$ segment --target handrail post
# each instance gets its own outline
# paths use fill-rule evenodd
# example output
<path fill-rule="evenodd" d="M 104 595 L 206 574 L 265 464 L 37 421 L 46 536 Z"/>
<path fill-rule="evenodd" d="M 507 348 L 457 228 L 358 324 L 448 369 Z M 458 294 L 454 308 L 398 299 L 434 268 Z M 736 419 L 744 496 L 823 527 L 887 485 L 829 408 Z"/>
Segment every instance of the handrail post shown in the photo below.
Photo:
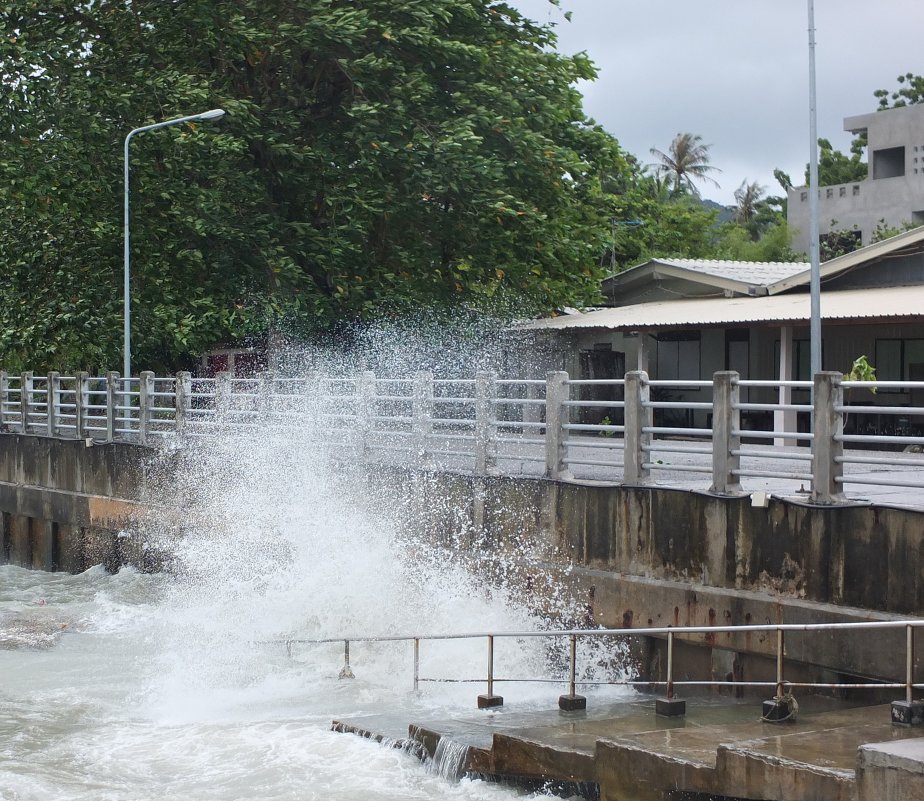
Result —
<path fill-rule="evenodd" d="M 414 419 L 414 435 L 416 443 L 417 460 L 420 467 L 427 468 L 431 466 L 431 455 L 429 449 L 429 444 L 433 426 L 432 422 L 434 393 L 433 386 L 433 375 L 431 371 L 418 371 L 415 376 L 413 386 L 412 414 Z"/>
<path fill-rule="evenodd" d="M 843 433 L 843 414 L 836 409 L 843 405 L 842 374 L 837 372 L 820 372 L 814 376 L 814 393 L 812 459 L 813 486 L 812 501 L 822 504 L 836 504 L 844 501 L 842 486 L 837 480 L 843 476 L 843 466 L 839 459 L 843 454 L 843 443 L 836 438 Z"/>
<path fill-rule="evenodd" d="M 47 437 L 55 437 L 58 432 L 58 420 L 60 393 L 60 373 L 56 371 L 49 371 L 47 375 L 46 384 L 46 413 Z"/>
<path fill-rule="evenodd" d="M 657 715 L 669 717 L 685 716 L 686 704 L 685 700 L 674 699 L 673 666 L 673 656 L 674 632 L 669 630 L 667 634 L 667 669 L 665 697 L 656 699 L 655 704 L 655 710 Z"/>
<path fill-rule="evenodd" d="M 138 424 L 139 440 L 141 444 L 147 444 L 153 416 L 154 396 L 154 373 L 150 371 L 142 371 L 139 375 L 139 419 Z"/>
<path fill-rule="evenodd" d="M 914 627 L 909 623 L 906 627 L 906 656 L 905 679 L 905 696 L 904 700 L 893 701 L 891 705 L 891 720 L 893 724 L 905 726 L 919 726 L 924 725 L 924 702 L 913 700 L 914 680 Z"/>
<path fill-rule="evenodd" d="M 357 428 L 360 438 L 358 454 L 364 461 L 368 461 L 371 451 L 371 442 L 374 429 L 374 419 L 376 412 L 376 404 L 377 388 L 375 372 L 370 371 L 363 371 L 360 377 L 358 388 L 359 396 L 359 416 Z"/>
<path fill-rule="evenodd" d="M 7 421 L 8 408 L 9 404 L 9 373 L 3 369 L 0 373 L 0 430 L 4 429 Z"/>
<path fill-rule="evenodd" d="M 23 435 L 29 433 L 30 416 L 33 397 L 33 374 L 30 370 L 21 374 L 21 389 L 20 393 L 21 407 L 21 427 Z"/>
<path fill-rule="evenodd" d="M 420 638 L 414 638 L 414 665 L 413 688 L 416 693 L 419 689 L 419 676 L 420 654 Z"/>
<path fill-rule="evenodd" d="M 736 473 L 740 468 L 740 456 L 736 452 L 740 450 L 739 374 L 735 371 L 721 371 L 713 374 L 713 408 L 712 427 L 713 431 L 712 454 L 713 481 L 711 492 L 718 494 L 728 494 L 741 492 L 740 476 Z"/>
<path fill-rule="evenodd" d="M 784 681 L 784 642 L 785 634 L 783 628 L 777 629 L 777 656 L 776 660 L 777 692 L 781 694 Z"/>
<path fill-rule="evenodd" d="M 776 690 L 773 698 L 762 703 L 762 721 L 770 723 L 794 722 L 798 711 L 798 706 L 791 693 L 787 691 L 784 676 L 785 636 L 784 628 L 778 627 L 776 641 Z"/>
<path fill-rule="evenodd" d="M 489 634 L 487 637 L 487 693 L 478 696 L 477 701 L 477 705 L 479 709 L 495 707 L 503 705 L 503 697 L 494 694 L 493 690 L 494 678 L 494 636 Z"/>
<path fill-rule="evenodd" d="M 355 677 L 350 665 L 350 640 L 344 640 L 344 665 L 338 675 L 338 679 L 354 679 Z"/>
<path fill-rule="evenodd" d="M 88 385 L 89 375 L 86 371 L 78 371 L 75 376 L 75 431 L 74 435 L 75 439 L 83 439 L 86 435 L 89 400 L 89 389 Z"/>
<path fill-rule="evenodd" d="M 191 373 L 187 371 L 181 371 L 176 374 L 175 383 L 175 433 L 179 436 L 185 436 L 188 424 L 188 413 L 191 407 L 192 383 Z"/>
<path fill-rule="evenodd" d="M 120 379 L 120 373 L 109 370 L 106 374 L 106 441 L 111 442 L 116 441 L 117 431 L 117 417 L 118 419 L 117 407 L 122 396 L 119 389 Z"/>
<path fill-rule="evenodd" d="M 646 452 L 652 441 L 652 435 L 642 429 L 652 427 L 653 414 L 649 405 L 650 393 L 647 373 L 640 371 L 632 371 L 625 374 L 624 423 L 624 483 L 630 485 L 643 485 L 649 483 L 650 471 L 645 465 L 651 458 L 650 452 Z"/>
<path fill-rule="evenodd" d="M 485 476 L 493 470 L 496 460 L 493 446 L 496 446 L 496 426 L 493 421 L 494 415 L 496 392 L 496 374 L 485 371 L 476 372 L 475 384 L 475 476 Z"/>
<path fill-rule="evenodd" d="M 586 697 L 576 694 L 576 686 L 577 634 L 571 633 L 569 637 L 569 649 L 570 653 L 569 668 L 569 693 L 559 697 L 559 708 L 563 711 L 574 711 L 586 709 Z"/>
<path fill-rule="evenodd" d="M 551 479 L 558 480 L 569 478 L 570 474 L 567 468 L 567 430 L 563 427 L 568 424 L 570 417 L 569 407 L 563 404 L 570 398 L 569 373 L 562 371 L 554 371 L 547 374 L 546 383 L 546 476 Z"/>

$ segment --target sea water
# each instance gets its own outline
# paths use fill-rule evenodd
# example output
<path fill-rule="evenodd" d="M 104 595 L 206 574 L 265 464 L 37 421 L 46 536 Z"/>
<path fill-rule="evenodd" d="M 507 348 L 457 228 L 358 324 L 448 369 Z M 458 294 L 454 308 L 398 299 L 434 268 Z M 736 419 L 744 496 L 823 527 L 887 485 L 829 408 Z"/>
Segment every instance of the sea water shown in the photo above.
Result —
<path fill-rule="evenodd" d="M 411 722 L 474 712 L 474 701 L 484 684 L 426 683 L 414 693 L 411 643 L 352 643 L 353 680 L 341 680 L 343 643 L 285 646 L 283 641 L 390 635 L 539 630 L 551 624 L 520 603 L 515 588 L 479 582 L 450 549 L 438 549 L 401 527 L 400 499 L 369 491 L 368 479 L 344 453 L 320 447 L 315 430 L 277 425 L 264 429 L 235 430 L 184 443 L 150 471 L 163 476 L 163 493 L 151 492 L 159 511 L 140 529 L 125 532 L 159 553 L 165 569 L 149 575 L 127 567 L 112 575 L 97 566 L 75 576 L 0 566 L 0 800 L 7 801 L 220 801 L 246 800 L 499 799 L 516 797 L 519 791 L 480 780 L 446 778 L 403 751 L 330 730 L 332 719 L 383 713 Z M 484 640 L 422 641 L 419 672 L 425 677 L 460 680 L 485 677 Z M 562 673 L 562 658 L 539 639 L 499 639 L 495 645 L 495 675 L 534 679 Z M 506 705 L 519 710 L 553 708 L 563 685 L 503 684 Z M 611 673 L 620 653 L 596 660 Z"/>

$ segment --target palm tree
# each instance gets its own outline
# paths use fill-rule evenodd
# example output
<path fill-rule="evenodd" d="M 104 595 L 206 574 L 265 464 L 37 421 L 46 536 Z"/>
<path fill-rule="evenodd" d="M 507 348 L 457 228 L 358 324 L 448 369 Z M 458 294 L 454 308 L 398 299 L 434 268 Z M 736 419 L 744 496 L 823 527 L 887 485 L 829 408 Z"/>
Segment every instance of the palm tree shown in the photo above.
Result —
<path fill-rule="evenodd" d="M 718 183 L 708 175 L 712 172 L 721 172 L 709 164 L 709 145 L 703 144 L 701 136 L 688 133 L 678 133 L 670 145 L 668 153 L 664 153 L 656 148 L 651 148 L 650 152 L 660 160 L 652 165 L 658 174 L 669 179 L 672 186 L 672 194 L 677 195 L 687 191 L 699 198 L 699 192 L 693 181 L 708 181 L 718 187 Z"/>
<path fill-rule="evenodd" d="M 735 222 L 745 226 L 752 222 L 757 214 L 759 204 L 764 197 L 767 188 L 756 182 L 748 182 L 746 178 L 734 193 L 734 197 L 737 204 L 734 215 Z"/>

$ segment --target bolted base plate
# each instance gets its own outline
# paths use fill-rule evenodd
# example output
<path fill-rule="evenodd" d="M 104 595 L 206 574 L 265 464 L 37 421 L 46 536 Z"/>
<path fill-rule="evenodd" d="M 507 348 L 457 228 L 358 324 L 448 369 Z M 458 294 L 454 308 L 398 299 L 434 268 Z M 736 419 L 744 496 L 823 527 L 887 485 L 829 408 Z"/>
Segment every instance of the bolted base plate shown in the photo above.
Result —
<path fill-rule="evenodd" d="M 793 708 L 791 704 L 785 700 L 773 699 L 769 700 L 765 700 L 762 705 L 762 718 L 763 722 L 780 723 L 795 721 L 795 716 Z"/>
<path fill-rule="evenodd" d="M 668 717 L 676 717 L 685 716 L 686 710 L 686 704 L 685 700 L 675 699 L 660 698 L 655 700 L 655 710 L 657 715 Z"/>
<path fill-rule="evenodd" d="M 893 701 L 891 705 L 891 719 L 893 724 L 905 726 L 919 726 L 924 725 L 924 702 L 918 701 L 914 701 L 910 702 L 902 700 L 903 701 Z"/>
<path fill-rule="evenodd" d="M 565 711 L 574 711 L 585 710 L 587 705 L 586 697 L 576 694 L 565 694 L 560 696 L 558 702 L 560 710 Z"/>
<path fill-rule="evenodd" d="M 499 707 L 503 705 L 503 697 L 498 695 L 491 695 L 483 694 L 478 696 L 477 701 L 477 705 L 479 709 L 483 709 L 495 707 Z"/>

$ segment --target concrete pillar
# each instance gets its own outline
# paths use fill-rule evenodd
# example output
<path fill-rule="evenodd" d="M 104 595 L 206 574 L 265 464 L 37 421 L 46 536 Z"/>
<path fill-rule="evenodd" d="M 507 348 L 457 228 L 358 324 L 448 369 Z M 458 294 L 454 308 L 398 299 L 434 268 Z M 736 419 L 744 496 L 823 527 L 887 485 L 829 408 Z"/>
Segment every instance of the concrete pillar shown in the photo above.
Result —
<path fill-rule="evenodd" d="M 33 399 L 33 374 L 30 370 L 21 374 L 21 401 L 20 405 L 21 413 L 21 429 L 22 433 L 29 433 L 30 429 L 30 417 Z"/>
<path fill-rule="evenodd" d="M 175 430 L 176 434 L 182 436 L 186 434 L 188 422 L 188 413 L 191 407 L 192 385 L 191 373 L 187 371 L 181 371 L 176 374 L 175 383 Z"/>
<path fill-rule="evenodd" d="M 566 465 L 567 452 L 566 447 L 568 431 L 562 427 L 569 422 L 569 407 L 563 404 L 570 398 L 569 375 L 563 371 L 548 372 L 546 379 L 546 477 L 553 479 L 559 479 L 571 477 Z"/>
<path fill-rule="evenodd" d="M 650 478 L 650 470 L 643 465 L 650 460 L 650 452 L 643 450 L 651 445 L 651 434 L 642 430 L 652 426 L 652 409 L 648 405 L 650 394 L 647 373 L 639 371 L 627 372 L 625 377 L 624 438 L 624 483 L 630 485 L 647 484 Z"/>
<path fill-rule="evenodd" d="M 111 442 L 115 440 L 119 432 L 116 430 L 119 426 L 117 418 L 122 417 L 117 408 L 121 404 L 122 396 L 119 390 L 120 386 L 120 375 L 118 372 L 110 371 L 106 373 L 106 441 Z"/>
<path fill-rule="evenodd" d="M 9 519 L 9 562 L 17 567 L 32 568 L 32 553 L 30 533 L 29 518 L 19 514 L 10 514 Z"/>
<path fill-rule="evenodd" d="M 9 376 L 7 371 L 0 371 L 0 429 L 4 429 L 8 421 L 9 393 Z"/>
<path fill-rule="evenodd" d="M 834 438 L 843 433 L 843 414 L 835 408 L 843 406 L 842 374 L 837 372 L 820 372 L 814 376 L 814 409 L 813 413 L 814 427 L 814 437 L 812 445 L 813 461 L 813 479 L 812 500 L 817 503 L 828 504 L 844 502 L 843 487 L 835 480 L 843 475 L 843 465 L 836 460 L 843 455 L 843 444 Z"/>
<path fill-rule="evenodd" d="M 371 441 L 374 428 L 374 417 L 376 413 L 376 403 L 377 389 L 375 373 L 368 371 L 363 371 L 360 377 L 358 387 L 357 431 L 360 438 L 358 445 L 358 453 L 363 460 L 367 460 L 370 454 Z"/>
<path fill-rule="evenodd" d="M 55 524 L 50 521 L 34 518 L 29 520 L 31 535 L 31 568 L 37 570 L 50 571 L 54 570 L 54 542 Z"/>
<path fill-rule="evenodd" d="M 780 327 L 780 363 L 778 380 L 781 382 L 793 380 L 792 358 L 793 354 L 793 327 L 788 325 Z M 774 431 L 795 432 L 797 427 L 796 419 L 796 412 L 791 410 L 774 410 Z M 778 403 L 789 405 L 792 400 L 792 388 L 787 386 L 780 386 L 778 392 Z M 774 446 L 779 447 L 785 446 L 789 440 L 779 437 L 774 439 Z"/>
<path fill-rule="evenodd" d="M 60 406 L 60 374 L 56 371 L 49 371 L 47 376 L 46 387 L 46 412 L 47 436 L 54 437 L 58 435 L 58 426 Z"/>
<path fill-rule="evenodd" d="M 139 406 L 138 433 L 139 441 L 143 444 L 147 443 L 152 428 L 154 401 L 154 373 L 150 371 L 142 371 L 139 376 Z"/>
<path fill-rule="evenodd" d="M 740 478 L 734 471 L 740 469 L 740 457 L 733 452 L 740 449 L 740 422 L 738 374 L 736 371 L 723 371 L 714 373 L 713 382 L 713 416 L 712 420 L 713 438 L 713 483 L 710 491 L 720 494 L 741 492 Z"/>
<path fill-rule="evenodd" d="M 89 389 L 88 385 L 89 377 L 88 372 L 80 371 L 75 374 L 75 418 L 74 439 L 82 439 L 88 434 L 86 433 L 88 407 L 90 403 Z"/>
<path fill-rule="evenodd" d="M 493 372 L 479 371 L 475 378 L 475 475 L 483 476 L 494 470 L 496 460 L 496 434 L 495 411 L 496 383 L 497 377 Z"/>
<path fill-rule="evenodd" d="M 418 371 L 414 376 L 412 408 L 414 438 L 417 463 L 421 467 L 426 468 L 430 467 L 432 461 L 429 446 L 430 437 L 432 433 L 433 401 L 434 396 L 433 387 L 433 375 L 431 371 Z"/>
<path fill-rule="evenodd" d="M 231 404 L 231 377 L 229 372 L 224 371 L 216 373 L 215 378 L 215 397 L 214 401 L 215 409 L 215 413 L 213 418 L 218 425 L 223 426 L 227 419 Z"/>
<path fill-rule="evenodd" d="M 650 339 L 648 333 L 644 331 L 639 331 L 637 335 L 637 356 L 636 371 L 649 373 L 650 346 Z"/>

